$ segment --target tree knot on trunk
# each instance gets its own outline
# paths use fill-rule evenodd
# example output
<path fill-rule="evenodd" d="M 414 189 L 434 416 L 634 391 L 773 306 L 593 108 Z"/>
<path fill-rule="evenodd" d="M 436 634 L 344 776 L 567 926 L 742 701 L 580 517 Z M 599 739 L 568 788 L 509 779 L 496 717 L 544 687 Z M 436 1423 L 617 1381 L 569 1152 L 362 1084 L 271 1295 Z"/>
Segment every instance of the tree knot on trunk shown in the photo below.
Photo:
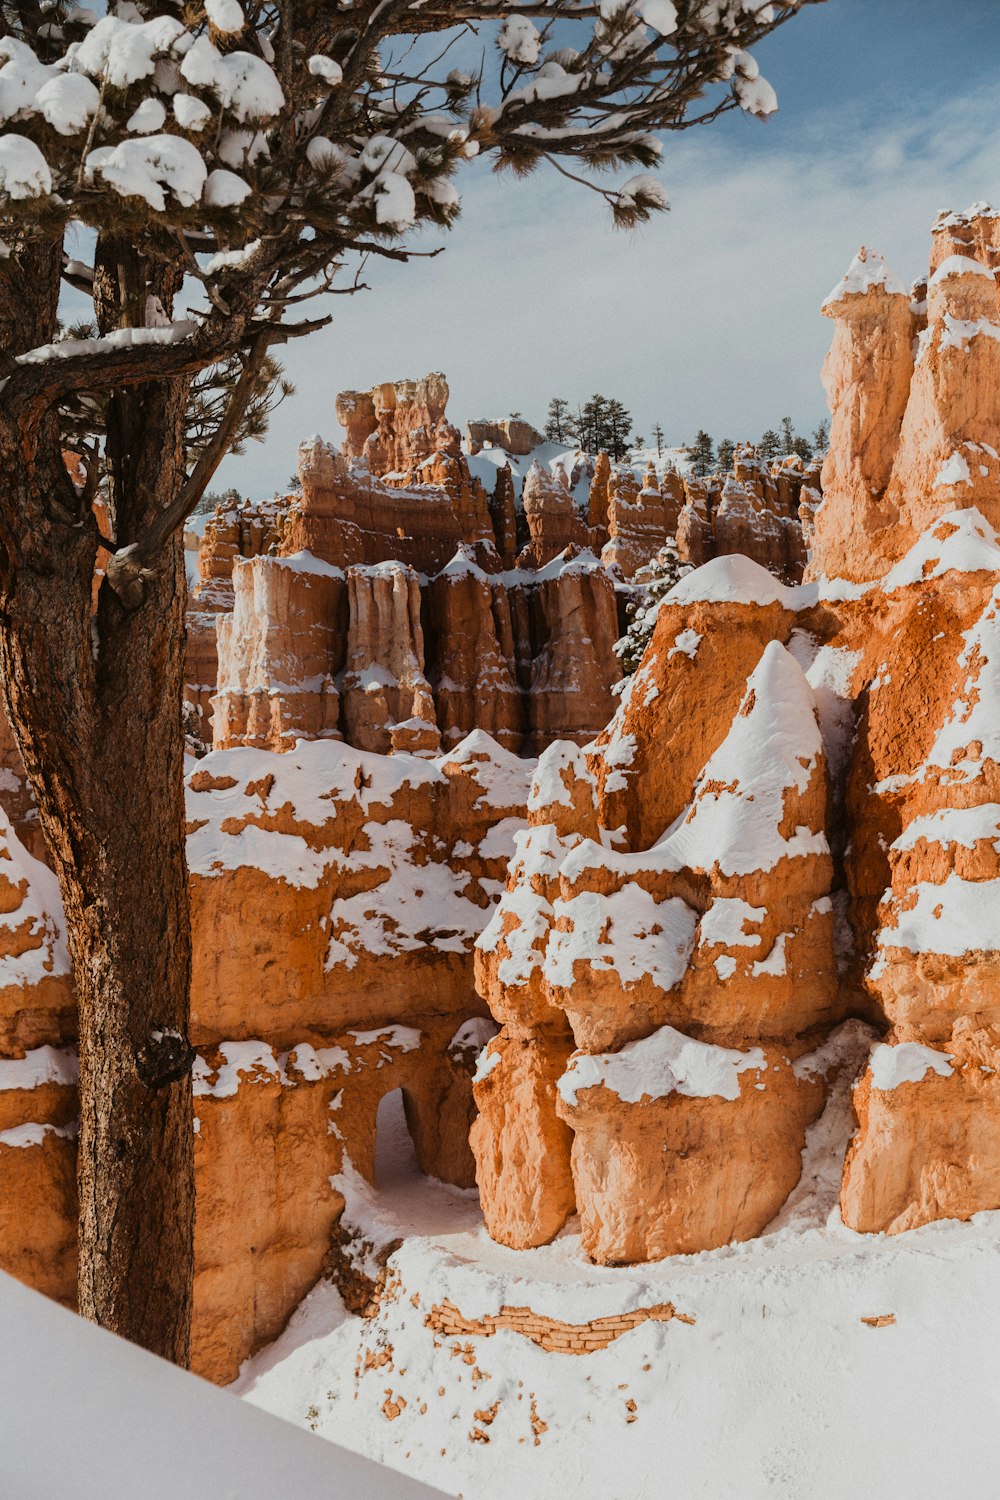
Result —
<path fill-rule="evenodd" d="M 146 1042 L 136 1051 L 136 1070 L 140 1079 L 151 1090 L 156 1091 L 179 1080 L 189 1072 L 194 1061 L 195 1054 L 187 1039 L 176 1030 L 165 1028 L 153 1028 Z"/>
<path fill-rule="evenodd" d="M 133 610 L 141 606 L 146 596 L 146 584 L 155 576 L 154 571 L 144 563 L 139 544 L 135 543 L 118 550 L 109 560 L 106 569 L 106 580 L 117 595 L 126 609 Z"/>

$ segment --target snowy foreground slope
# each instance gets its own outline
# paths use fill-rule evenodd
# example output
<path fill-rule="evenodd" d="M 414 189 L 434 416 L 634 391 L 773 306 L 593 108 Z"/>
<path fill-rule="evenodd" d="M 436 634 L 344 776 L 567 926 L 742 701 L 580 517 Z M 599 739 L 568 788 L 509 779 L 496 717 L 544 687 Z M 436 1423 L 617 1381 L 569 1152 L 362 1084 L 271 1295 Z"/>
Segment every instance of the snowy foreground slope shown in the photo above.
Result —
<path fill-rule="evenodd" d="M 208 1500 L 369 1500 L 432 1500 L 438 1492 L 337 1448 L 312 1442 L 289 1426 L 92 1325 L 6 1275 L 0 1273 L 0 1412 L 0 1496 L 7 1500 Z"/>
<path fill-rule="evenodd" d="M 801 1184 L 767 1234 L 747 1244 L 636 1268 L 602 1269 L 584 1261 L 573 1223 L 546 1249 L 507 1251 L 486 1237 L 474 1194 L 425 1182 L 408 1162 L 406 1135 L 398 1128 L 393 1161 L 384 1147 L 378 1195 L 348 1180 L 348 1219 L 371 1241 L 407 1237 L 391 1259 L 393 1293 L 368 1322 L 346 1314 L 336 1290 L 323 1283 L 308 1297 L 281 1338 L 246 1365 L 236 1389 L 252 1402 L 469 1500 L 562 1496 L 583 1500 L 750 1499 L 779 1495 L 801 1500 L 837 1500 L 848 1495 L 890 1500 L 979 1500 L 997 1492 L 995 1446 L 1000 1407 L 1000 1213 L 980 1214 L 971 1224 L 942 1223 L 894 1237 L 857 1235 L 842 1226 L 837 1205 L 840 1169 L 850 1129 L 849 1080 L 844 1077 L 808 1138 Z M 473 1321 L 512 1306 L 572 1325 L 669 1302 L 685 1320 L 645 1321 L 587 1356 L 545 1351 L 518 1332 L 449 1336 L 426 1327 L 427 1312 L 448 1301 Z M 852 1021 L 839 1034 L 845 1052 L 865 1056 L 872 1034 Z"/>

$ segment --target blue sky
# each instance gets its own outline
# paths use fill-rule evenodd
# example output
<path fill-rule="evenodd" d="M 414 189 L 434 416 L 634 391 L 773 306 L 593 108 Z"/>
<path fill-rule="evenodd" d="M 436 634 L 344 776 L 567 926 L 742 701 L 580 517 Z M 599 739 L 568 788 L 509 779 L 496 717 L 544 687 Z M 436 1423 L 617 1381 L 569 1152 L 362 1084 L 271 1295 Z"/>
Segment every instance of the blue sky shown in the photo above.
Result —
<path fill-rule="evenodd" d="M 915 278 L 925 267 L 929 228 L 937 210 L 1000 196 L 1000 90 L 996 7 L 984 0 L 829 0 L 804 12 L 757 49 L 761 69 L 778 91 L 780 113 L 764 124 L 740 115 L 666 138 L 662 171 L 672 210 L 630 236 L 611 229 L 603 201 L 546 170 L 520 184 L 475 168 L 459 180 L 464 214 L 437 259 L 365 272 L 374 290 L 335 301 L 333 326 L 288 350 L 287 366 L 298 393 L 276 413 L 266 443 L 226 462 L 216 482 L 256 496 L 285 486 L 300 438 L 316 432 L 340 440 L 332 403 L 337 391 L 442 369 L 451 384 L 450 416 L 456 421 L 517 411 L 540 423 L 553 393 L 575 402 L 597 391 L 623 399 L 646 437 L 658 419 L 672 443 L 688 442 L 700 426 L 719 437 L 752 438 L 787 413 L 800 429 L 811 430 L 826 410 L 818 372 L 833 329 L 818 307 L 862 242 L 881 249 L 901 276 Z"/>

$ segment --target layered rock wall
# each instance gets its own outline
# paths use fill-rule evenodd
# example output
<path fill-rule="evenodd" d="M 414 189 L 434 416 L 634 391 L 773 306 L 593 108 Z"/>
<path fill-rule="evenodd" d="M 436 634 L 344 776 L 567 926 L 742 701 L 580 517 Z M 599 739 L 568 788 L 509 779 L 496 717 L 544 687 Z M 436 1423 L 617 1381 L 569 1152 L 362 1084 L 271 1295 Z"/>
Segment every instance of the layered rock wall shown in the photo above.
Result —
<path fill-rule="evenodd" d="M 600 454 L 591 474 L 579 453 L 531 464 L 516 488 L 510 464 L 498 468 L 491 493 L 473 473 L 445 413 L 448 391 L 442 376 L 341 394 L 336 409 L 348 435 L 341 453 L 316 437 L 299 449 L 300 494 L 257 506 L 224 504 L 206 529 L 189 617 L 188 696 L 196 741 L 282 750 L 300 738 L 341 737 L 363 749 L 432 752 L 479 727 L 498 735 L 503 744 L 535 754 L 558 736 L 584 743 L 608 721 L 619 668 L 613 651 L 633 575 L 676 533 L 682 559 L 700 563 L 717 554 L 745 551 L 790 580 L 800 576 L 804 551 L 799 498 L 818 494 L 796 461 L 767 469 L 746 449 L 730 482 L 699 481 L 649 469 L 643 481 Z M 543 441 L 526 423 L 507 422 L 476 430 L 477 441 L 502 441 L 513 465 Z"/>
<path fill-rule="evenodd" d="M 194 1047 L 197 1216 L 193 1356 L 195 1369 L 217 1380 L 232 1380 L 245 1356 L 276 1335 L 334 1253 L 343 1196 L 331 1179 L 354 1173 L 374 1179 L 378 1102 L 401 1088 L 419 1163 L 426 1172 L 461 1186 L 472 1185 L 473 1164 L 467 1141 L 473 1110 L 470 1075 L 481 1047 L 495 1029 L 473 987 L 472 945 L 491 911 L 524 809 L 533 761 L 517 758 L 480 733 L 435 760 L 368 754 L 331 741 L 303 743 L 285 755 L 242 749 L 216 753 L 199 761 L 188 779 L 188 856 L 194 952 L 191 1034 Z M 0 1265 L 69 1304 L 75 1293 L 75 1023 L 71 981 L 55 877 L 28 854 L 4 818 L 3 940 L 7 984 L 0 994 Z"/>
<path fill-rule="evenodd" d="M 760 567 L 744 507 L 758 477 L 743 457 L 721 493 L 690 481 L 677 532 L 688 558 L 700 562 L 661 606 L 653 638 L 609 728 L 585 753 L 554 745 L 541 757 L 504 895 L 477 947 L 477 982 L 502 1030 L 478 1065 L 473 1143 L 487 1228 L 510 1246 L 544 1244 L 576 1209 L 590 1256 L 612 1264 L 704 1249 L 761 1233 L 797 1181 L 804 1131 L 842 1054 L 835 1029 L 846 1016 L 866 1019 L 882 1031 L 854 1093 L 858 1129 L 843 1170 L 842 1217 L 852 1229 L 889 1232 L 1000 1207 L 1000 947 L 994 929 L 1000 901 L 1000 512 L 1000 412 L 991 396 L 1000 381 L 1000 320 L 994 271 L 996 214 L 980 206 L 938 221 L 927 288 L 908 293 L 874 253 L 863 251 L 823 308 L 838 326 L 825 371 L 834 414 L 822 501 L 774 473 L 775 517 L 798 500 L 815 532 L 810 582 L 791 586 Z M 609 516 L 654 508 L 653 488 L 611 484 Z M 615 523 L 619 568 L 642 525 Z M 707 559 L 722 535 L 734 552 Z"/>

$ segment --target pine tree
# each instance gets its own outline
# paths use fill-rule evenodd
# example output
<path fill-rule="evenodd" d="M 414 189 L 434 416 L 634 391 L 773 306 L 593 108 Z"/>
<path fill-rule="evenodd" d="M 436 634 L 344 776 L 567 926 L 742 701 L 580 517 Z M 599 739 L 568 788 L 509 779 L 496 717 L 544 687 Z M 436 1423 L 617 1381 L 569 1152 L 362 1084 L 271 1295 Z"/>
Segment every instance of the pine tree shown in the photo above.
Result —
<path fill-rule="evenodd" d="M 699 477 L 704 477 L 713 471 L 714 455 L 713 442 L 709 434 L 703 430 L 699 430 L 689 451 L 692 459 L 692 472 Z"/>
<path fill-rule="evenodd" d="M 782 455 L 790 454 L 795 451 L 795 443 L 796 437 L 794 427 L 789 416 L 783 416 L 780 421 L 780 427 L 781 435 L 780 439 Z"/>
<path fill-rule="evenodd" d="M 626 677 L 630 676 L 637 668 L 653 634 L 660 604 L 679 579 L 692 570 L 690 564 L 680 561 L 675 538 L 669 537 L 651 561 L 636 572 L 633 582 L 637 591 L 626 607 L 626 614 L 630 622 L 624 635 L 615 643 L 614 648 Z"/>
<path fill-rule="evenodd" d="M 658 457 L 662 456 L 664 437 L 664 432 L 661 425 L 657 422 L 653 428 L 653 437 L 656 447 Z"/>
<path fill-rule="evenodd" d="M 592 5 L 559 16 L 569 78 L 582 87 L 556 96 L 529 86 L 546 59 L 552 7 L 530 0 L 520 15 L 484 21 L 482 4 L 443 0 L 344 9 L 328 4 L 178 5 L 177 0 L 130 0 L 100 13 L 69 0 L 1 0 L 0 35 L 25 79 L 0 134 L 0 680 L 66 908 L 81 1038 L 78 1298 L 81 1314 L 179 1363 L 187 1363 L 193 1276 L 192 1050 L 189 1041 L 189 974 L 192 967 L 184 849 L 183 676 L 184 599 L 181 531 L 243 427 L 275 349 L 331 320 L 324 310 L 303 316 L 303 303 L 361 287 L 360 268 L 371 257 L 406 263 L 418 252 L 407 236 L 425 226 L 450 229 L 461 207 L 453 178 L 482 150 L 499 169 L 521 178 L 555 157 L 600 197 L 623 228 L 646 221 L 668 205 L 653 176 L 661 148 L 654 132 L 681 129 L 739 107 L 761 116 L 775 108 L 753 58 L 732 62 L 814 0 L 727 11 L 723 20 L 686 6 L 666 35 L 655 32 L 637 54 L 635 13 L 630 5 L 603 16 Z M 495 46 L 486 48 L 474 76 L 451 67 L 447 47 L 429 45 L 422 65 L 410 55 L 434 35 L 488 28 Z M 207 370 L 228 368 L 226 400 L 207 419 L 196 445 L 187 440 L 193 391 Z M 97 340 L 64 340 L 54 353 L 62 288 L 90 297 Z M 84 438 L 85 483 L 78 488 L 63 458 L 68 435 Z M 108 530 L 100 531 L 91 507 L 98 476 L 104 475 Z M 589 169 L 642 169 L 619 185 L 579 176 Z M 161 122 L 155 135 L 130 125 L 139 110 Z M 93 414 L 91 431 L 68 422 L 70 407 Z M 111 552 L 91 608 L 97 554 Z"/>
<path fill-rule="evenodd" d="M 604 414 L 605 428 L 603 441 L 597 445 L 605 449 L 614 461 L 619 461 L 625 457 L 629 450 L 629 435 L 632 423 L 631 416 L 622 403 L 616 399 L 609 399 L 606 404 Z"/>
<path fill-rule="evenodd" d="M 762 435 L 757 446 L 758 456 L 764 463 L 769 464 L 776 458 L 781 450 L 781 440 L 778 433 L 772 429 L 768 429 Z"/>
<path fill-rule="evenodd" d="M 607 398 L 599 394 L 594 394 L 584 405 L 582 412 L 583 428 L 581 446 L 588 452 L 610 451 L 610 444 L 608 411 L 609 403 Z"/>
<path fill-rule="evenodd" d="M 570 438 L 568 413 L 569 409 L 567 401 L 561 398 L 554 397 L 550 400 L 544 434 L 551 441 L 562 443 Z"/>
<path fill-rule="evenodd" d="M 719 441 L 717 452 L 717 467 L 724 472 L 732 469 L 734 461 L 736 446 L 733 440 L 727 438 Z"/>
<path fill-rule="evenodd" d="M 813 450 L 817 454 L 821 454 L 825 452 L 829 444 L 829 422 L 824 418 L 818 425 L 813 434 L 812 441 Z"/>

